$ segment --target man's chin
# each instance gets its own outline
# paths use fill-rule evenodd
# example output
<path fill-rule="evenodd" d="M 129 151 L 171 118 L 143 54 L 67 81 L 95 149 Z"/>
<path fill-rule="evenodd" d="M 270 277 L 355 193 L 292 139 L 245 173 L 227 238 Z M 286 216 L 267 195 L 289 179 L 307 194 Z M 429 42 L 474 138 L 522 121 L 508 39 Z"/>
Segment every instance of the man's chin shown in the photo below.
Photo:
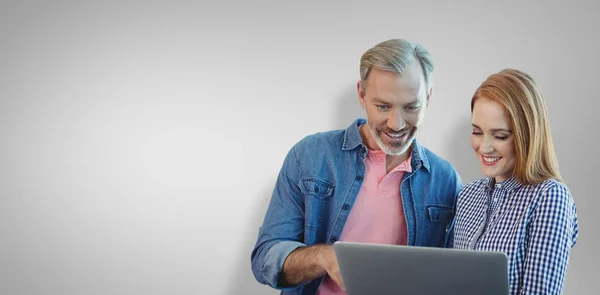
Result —
<path fill-rule="evenodd" d="M 409 150 L 411 145 L 414 140 L 414 138 L 410 138 L 406 141 L 402 142 L 402 144 L 400 145 L 392 145 L 388 143 L 385 144 L 385 149 L 383 149 L 386 153 L 388 155 L 396 156 L 404 154 L 405 152 Z"/>
<path fill-rule="evenodd" d="M 396 146 L 386 145 L 385 148 L 381 149 L 388 155 L 395 156 L 401 155 L 407 151 L 409 147 L 403 144 L 402 146 Z"/>

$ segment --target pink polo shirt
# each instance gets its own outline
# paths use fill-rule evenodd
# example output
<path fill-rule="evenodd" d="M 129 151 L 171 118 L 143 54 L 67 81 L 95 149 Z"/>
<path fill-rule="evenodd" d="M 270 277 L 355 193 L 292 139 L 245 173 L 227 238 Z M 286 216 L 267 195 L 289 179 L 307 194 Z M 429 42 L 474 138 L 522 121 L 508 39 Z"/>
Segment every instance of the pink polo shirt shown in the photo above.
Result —
<path fill-rule="evenodd" d="M 404 172 L 411 172 L 411 156 L 392 170 L 386 175 L 386 154 L 380 150 L 369 150 L 365 161 L 366 169 L 363 184 L 350 213 L 339 240 L 346 241 L 369 243 L 407 245 L 407 231 L 400 190 L 400 185 Z M 343 294 L 339 287 L 327 274 L 318 290 L 317 295 Z"/>

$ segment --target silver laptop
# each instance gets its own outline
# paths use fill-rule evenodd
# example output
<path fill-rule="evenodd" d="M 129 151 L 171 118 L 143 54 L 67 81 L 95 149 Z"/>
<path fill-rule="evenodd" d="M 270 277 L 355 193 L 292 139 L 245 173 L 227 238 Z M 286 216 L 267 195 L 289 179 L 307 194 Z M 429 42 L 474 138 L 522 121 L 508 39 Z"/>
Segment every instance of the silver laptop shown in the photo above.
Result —
<path fill-rule="evenodd" d="M 428 295 L 432 294 L 457 295 L 477 294 L 496 295 L 508 295 L 508 257 L 503 253 L 409 246 L 383 245 L 345 242 L 335 242 L 334 247 L 346 289 L 348 295 L 400 294 L 407 295 L 411 294 Z"/>

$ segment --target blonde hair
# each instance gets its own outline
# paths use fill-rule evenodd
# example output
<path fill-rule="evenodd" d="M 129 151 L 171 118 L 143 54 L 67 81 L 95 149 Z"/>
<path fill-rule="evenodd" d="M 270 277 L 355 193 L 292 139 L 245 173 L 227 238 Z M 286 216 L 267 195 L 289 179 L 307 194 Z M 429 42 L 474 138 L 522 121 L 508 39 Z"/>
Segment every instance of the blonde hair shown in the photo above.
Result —
<path fill-rule="evenodd" d="M 515 69 L 505 69 L 488 77 L 476 91 L 471 101 L 471 113 L 477 99 L 483 97 L 493 100 L 503 105 L 510 119 L 510 126 L 513 132 L 516 156 L 515 171 L 516 178 L 523 184 L 538 184 L 548 179 L 552 178 L 562 182 L 558 167 L 558 163 L 553 145 L 550 127 L 547 117 L 547 110 L 543 95 L 533 79 L 527 74 Z"/>
<path fill-rule="evenodd" d="M 380 43 L 365 52 L 362 56 L 360 62 L 360 68 L 361 86 L 366 90 L 367 83 L 366 82 L 370 71 L 374 68 L 399 74 L 402 74 L 407 67 L 413 64 L 417 60 L 421 66 L 428 92 L 433 85 L 433 76 L 434 66 L 432 58 L 428 51 L 421 45 L 417 43 L 412 43 L 402 39 L 392 39 Z"/>

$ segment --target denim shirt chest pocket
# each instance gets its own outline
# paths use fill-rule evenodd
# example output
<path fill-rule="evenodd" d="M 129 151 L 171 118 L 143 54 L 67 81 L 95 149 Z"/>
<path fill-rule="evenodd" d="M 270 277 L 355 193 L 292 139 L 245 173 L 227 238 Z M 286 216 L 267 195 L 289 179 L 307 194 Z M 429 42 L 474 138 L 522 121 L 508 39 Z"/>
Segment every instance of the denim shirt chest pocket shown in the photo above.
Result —
<path fill-rule="evenodd" d="M 329 208 L 330 198 L 334 195 L 335 186 L 332 182 L 322 179 L 312 177 L 300 180 L 299 187 L 304 197 L 305 207 L 307 210 L 305 213 L 305 229 L 316 231 L 321 224 L 325 215 Z"/>
<path fill-rule="evenodd" d="M 430 221 L 435 222 L 447 223 L 451 221 L 453 217 L 453 211 L 451 207 L 440 205 L 429 205 L 427 206 L 427 210 L 428 216 Z"/>
<path fill-rule="evenodd" d="M 429 223 L 429 229 L 435 232 L 446 232 L 450 229 L 451 222 L 454 216 L 454 212 L 452 208 L 448 206 L 442 205 L 427 205 L 427 212 Z"/>

